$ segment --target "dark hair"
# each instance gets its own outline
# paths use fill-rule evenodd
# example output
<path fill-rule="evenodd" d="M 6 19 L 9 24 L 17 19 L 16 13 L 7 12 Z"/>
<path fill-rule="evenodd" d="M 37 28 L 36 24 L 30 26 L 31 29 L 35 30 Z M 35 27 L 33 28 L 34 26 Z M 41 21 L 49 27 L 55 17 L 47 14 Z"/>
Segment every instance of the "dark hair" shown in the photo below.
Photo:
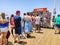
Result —
<path fill-rule="evenodd" d="M 29 13 L 26 14 L 29 15 Z"/>
<path fill-rule="evenodd" d="M 14 14 L 11 14 L 11 17 L 14 17 Z"/>
<path fill-rule="evenodd" d="M 52 17 L 55 18 L 55 16 Z"/>
<path fill-rule="evenodd" d="M 58 17 L 60 17 L 60 14 L 58 14 Z"/>
<path fill-rule="evenodd" d="M 23 14 L 26 15 L 26 13 Z"/>
<path fill-rule="evenodd" d="M 5 18 L 5 13 L 1 13 L 1 16 L 4 20 Z"/>
<path fill-rule="evenodd" d="M 39 16 L 38 13 L 37 16 Z"/>

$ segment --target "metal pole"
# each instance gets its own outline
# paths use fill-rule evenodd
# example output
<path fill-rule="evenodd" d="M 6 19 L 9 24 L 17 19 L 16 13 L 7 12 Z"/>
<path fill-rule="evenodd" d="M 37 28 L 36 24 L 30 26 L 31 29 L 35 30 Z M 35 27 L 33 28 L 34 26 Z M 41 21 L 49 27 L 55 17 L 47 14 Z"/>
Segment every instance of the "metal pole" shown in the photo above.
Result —
<path fill-rule="evenodd" d="M 54 0 L 54 7 L 53 12 L 53 16 L 51 19 L 51 27 L 53 27 L 53 24 L 52 19 L 55 20 L 52 18 L 55 17 L 56 13 L 56 0 Z"/>
<path fill-rule="evenodd" d="M 54 0 L 54 17 L 56 14 L 56 0 Z"/>

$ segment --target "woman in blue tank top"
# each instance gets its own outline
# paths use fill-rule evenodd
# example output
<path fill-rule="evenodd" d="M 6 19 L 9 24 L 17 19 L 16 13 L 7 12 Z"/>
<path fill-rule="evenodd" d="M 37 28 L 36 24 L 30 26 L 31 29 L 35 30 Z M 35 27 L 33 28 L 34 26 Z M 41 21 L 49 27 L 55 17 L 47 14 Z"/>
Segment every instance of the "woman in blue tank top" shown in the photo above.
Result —
<path fill-rule="evenodd" d="M 2 40 L 4 44 L 5 45 L 7 44 L 6 39 L 7 34 L 8 30 L 8 27 L 9 23 L 6 19 L 5 17 L 5 13 L 1 13 L 0 25 L 0 31 L 2 35 L 2 39 L 4 40 Z"/>

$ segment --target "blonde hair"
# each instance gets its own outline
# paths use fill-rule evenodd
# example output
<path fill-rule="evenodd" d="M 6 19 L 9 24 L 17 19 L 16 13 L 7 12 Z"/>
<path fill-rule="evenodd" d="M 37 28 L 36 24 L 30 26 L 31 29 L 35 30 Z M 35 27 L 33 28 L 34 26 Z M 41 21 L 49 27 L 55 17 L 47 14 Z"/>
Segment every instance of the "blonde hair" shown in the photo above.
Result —
<path fill-rule="evenodd" d="M 2 20 L 3 19 L 5 19 L 5 13 L 1 13 Z"/>

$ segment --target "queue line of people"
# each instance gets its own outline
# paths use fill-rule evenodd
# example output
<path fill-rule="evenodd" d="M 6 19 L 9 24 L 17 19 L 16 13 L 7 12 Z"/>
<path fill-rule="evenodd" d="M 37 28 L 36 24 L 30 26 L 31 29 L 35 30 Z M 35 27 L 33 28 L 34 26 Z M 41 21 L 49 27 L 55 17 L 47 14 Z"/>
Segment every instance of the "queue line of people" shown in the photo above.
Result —
<path fill-rule="evenodd" d="M 1 41 L 0 42 L 1 42 L 1 44 L 3 44 L 6 45 L 7 43 L 6 37 L 9 30 L 9 23 L 10 23 L 11 32 L 14 38 L 14 43 L 17 43 L 18 42 L 20 44 L 21 41 L 20 40 L 21 39 L 21 35 L 26 38 L 31 37 L 31 33 L 33 31 L 33 28 L 35 28 L 35 33 L 37 31 L 39 32 L 41 31 L 41 25 L 43 21 L 42 18 L 38 14 L 36 15 L 31 16 L 29 13 L 24 13 L 24 16 L 23 19 L 20 17 L 20 11 L 18 10 L 16 11 L 16 15 L 12 14 L 9 21 L 8 21 L 5 16 L 6 14 L 5 13 L 1 13 L 1 16 L 0 16 L 0 37 L 2 37 L 2 38 L 0 38 Z M 60 18 L 57 19 L 57 18 L 55 18 L 55 27 L 57 27 L 60 34 L 60 26 L 59 26 L 60 22 L 56 20 L 59 20 Z M 15 39 L 18 38 L 18 40 Z M 23 35 L 23 33 L 25 34 Z M 46 20 L 43 20 L 46 21 Z M 56 32 L 56 30 L 55 31 Z M 24 36 L 24 35 L 26 35 Z M 59 16 L 58 16 L 59 17 Z M 44 18 L 45 19 L 45 18 Z M 46 22 L 45 22 L 46 23 Z M 14 34 L 15 33 L 15 34 Z"/>
<path fill-rule="evenodd" d="M 35 16 L 32 17 L 29 13 L 24 13 L 24 15 L 23 20 L 20 16 L 20 11 L 16 11 L 16 16 L 15 16 L 12 14 L 10 19 L 11 31 L 13 35 L 14 39 L 14 43 L 18 42 L 19 44 L 20 42 L 20 35 L 22 35 L 22 37 L 24 32 L 24 36 L 26 38 L 28 38 L 32 36 L 30 35 L 33 30 L 31 29 L 35 27 L 36 27 L 35 31 L 35 33 L 37 29 L 39 33 L 41 29 L 40 27 L 41 23 L 40 25 L 41 20 L 40 22 L 40 16 L 38 14 L 35 18 Z M 13 31 L 15 28 L 15 34 L 14 36 Z M 18 41 L 17 42 L 16 37 L 18 37 Z"/>
<path fill-rule="evenodd" d="M 9 37 L 7 35 L 8 32 L 9 32 L 9 27 L 8 26 L 10 26 L 11 29 L 11 32 L 14 38 L 14 43 L 17 43 L 17 42 L 20 43 L 21 35 L 23 36 L 23 32 L 25 36 L 24 37 L 26 38 L 27 37 L 28 38 L 28 37 L 31 37 L 30 33 L 31 34 L 31 32 L 34 31 L 32 30 L 33 28 L 37 28 L 35 29 L 35 33 L 38 30 L 39 33 L 41 29 L 41 22 L 43 22 L 41 21 L 41 17 L 38 14 L 37 15 L 34 15 L 32 16 L 29 13 L 24 13 L 24 16 L 23 19 L 20 17 L 20 11 L 18 10 L 16 11 L 16 15 L 13 14 L 11 14 L 10 20 L 8 21 L 5 16 L 7 14 L 3 13 L 1 14 L 1 19 L 0 19 L 0 37 L 2 35 L 2 41 L 0 42 L 5 45 L 7 44 L 6 37 Z M 18 40 L 15 39 L 18 38 Z M 9 25 L 10 22 L 10 25 Z M 4 25 L 2 26 L 2 25 Z M 3 27 L 3 26 L 5 26 Z M 10 33 L 9 33 L 10 34 Z M 15 33 L 15 34 L 14 34 Z M 3 35 L 2 34 L 3 34 Z"/>
<path fill-rule="evenodd" d="M 11 18 L 10 18 L 10 24 L 11 24 L 11 32 L 12 32 L 14 39 L 14 43 L 17 43 L 17 42 L 20 43 L 20 35 L 24 35 L 22 34 L 24 32 L 25 35 L 25 39 L 26 37 L 30 37 L 30 34 L 32 32 L 32 23 L 31 22 L 32 20 L 31 20 L 31 16 L 29 15 L 29 13 L 26 14 L 26 13 L 24 13 L 24 18 L 23 19 L 20 17 L 20 11 L 16 11 L 16 16 L 11 15 Z M 13 29 L 15 29 L 15 35 L 13 34 Z M 18 37 L 18 41 L 16 39 Z M 23 20 L 23 21 L 22 21 Z"/>

